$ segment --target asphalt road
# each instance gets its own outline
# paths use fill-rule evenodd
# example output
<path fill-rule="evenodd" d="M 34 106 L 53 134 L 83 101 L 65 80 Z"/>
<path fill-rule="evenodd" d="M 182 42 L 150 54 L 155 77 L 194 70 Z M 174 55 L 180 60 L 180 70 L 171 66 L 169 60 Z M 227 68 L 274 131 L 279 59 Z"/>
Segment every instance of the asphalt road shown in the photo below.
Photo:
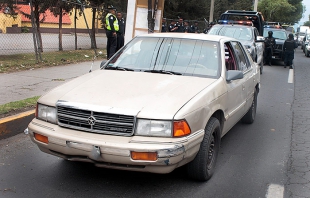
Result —
<path fill-rule="evenodd" d="M 259 197 L 277 198 L 281 197 L 308 197 L 297 194 L 300 187 L 289 175 L 295 173 L 292 169 L 292 160 L 299 157 L 292 153 L 292 144 L 298 136 L 298 127 L 294 128 L 294 122 L 300 119 L 293 116 L 294 108 L 301 111 L 299 101 L 306 108 L 310 109 L 305 102 L 294 93 L 294 84 L 288 83 L 290 70 L 281 66 L 265 66 L 263 75 L 261 77 L 261 91 L 258 96 L 258 106 L 256 119 L 254 123 L 250 125 L 239 123 L 227 134 L 223 137 L 215 174 L 208 182 L 198 182 L 190 180 L 184 175 L 184 170 L 180 168 L 169 174 L 164 175 L 111 170 L 94 167 L 92 164 L 71 162 L 43 153 L 31 142 L 28 136 L 21 134 L 0 141 L 0 197 L 6 198 L 25 197 L 134 197 L 214 197 L 227 198 L 236 197 L 240 198 Z M 299 78 L 299 74 L 304 76 L 305 72 L 298 69 L 308 69 L 300 65 L 309 64 L 309 60 L 297 49 L 295 61 L 295 82 L 298 78 L 298 90 L 308 90 L 306 83 L 300 83 L 299 80 L 307 81 L 307 77 Z M 303 193 L 307 193 L 304 187 Z M 310 170 L 302 169 L 306 172 Z"/>

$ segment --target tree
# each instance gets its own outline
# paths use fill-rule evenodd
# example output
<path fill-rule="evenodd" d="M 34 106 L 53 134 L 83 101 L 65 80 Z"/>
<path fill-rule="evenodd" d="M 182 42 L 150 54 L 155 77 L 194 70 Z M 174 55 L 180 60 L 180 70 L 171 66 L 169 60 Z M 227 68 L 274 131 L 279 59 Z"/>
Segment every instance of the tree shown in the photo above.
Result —
<path fill-rule="evenodd" d="M 59 16 L 59 51 L 63 51 L 62 40 L 62 21 L 63 15 L 67 14 L 73 9 L 74 5 L 72 4 L 65 3 L 64 1 L 60 0 L 50 0 L 50 5 L 51 7 L 49 8 L 51 12 L 52 12 L 55 17 Z"/>
<path fill-rule="evenodd" d="M 301 0 L 260 0 L 258 4 L 258 10 L 263 13 L 264 16 L 266 21 L 273 21 L 289 23 L 293 24 L 300 20 L 302 16 L 303 11 L 302 7 Z"/>

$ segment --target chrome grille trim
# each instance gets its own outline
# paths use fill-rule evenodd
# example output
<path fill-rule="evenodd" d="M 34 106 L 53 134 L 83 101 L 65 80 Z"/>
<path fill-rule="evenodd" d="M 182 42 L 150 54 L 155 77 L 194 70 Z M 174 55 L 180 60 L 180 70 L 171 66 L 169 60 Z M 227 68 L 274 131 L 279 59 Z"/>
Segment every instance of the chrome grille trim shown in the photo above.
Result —
<path fill-rule="evenodd" d="M 70 105 L 63 105 L 63 103 L 56 103 L 58 125 L 64 127 L 84 131 L 93 133 L 114 135 L 125 136 L 132 136 L 134 132 L 135 127 L 136 115 L 128 115 L 118 114 L 106 112 L 100 112 L 92 110 L 86 109 L 81 109 L 77 107 Z M 95 124 L 89 124 L 89 117 L 95 118 Z"/>

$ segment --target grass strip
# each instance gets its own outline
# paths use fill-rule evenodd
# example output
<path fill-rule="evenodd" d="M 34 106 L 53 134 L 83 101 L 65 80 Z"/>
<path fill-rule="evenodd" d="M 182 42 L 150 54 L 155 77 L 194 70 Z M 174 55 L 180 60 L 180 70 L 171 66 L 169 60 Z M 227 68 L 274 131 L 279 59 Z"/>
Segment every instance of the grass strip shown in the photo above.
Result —
<path fill-rule="evenodd" d="M 13 111 L 17 111 L 28 107 L 35 107 L 36 103 L 40 96 L 34 96 L 36 97 L 28 98 L 23 100 L 11 102 L 1 105 L 0 106 L 0 114 L 5 114 Z"/>

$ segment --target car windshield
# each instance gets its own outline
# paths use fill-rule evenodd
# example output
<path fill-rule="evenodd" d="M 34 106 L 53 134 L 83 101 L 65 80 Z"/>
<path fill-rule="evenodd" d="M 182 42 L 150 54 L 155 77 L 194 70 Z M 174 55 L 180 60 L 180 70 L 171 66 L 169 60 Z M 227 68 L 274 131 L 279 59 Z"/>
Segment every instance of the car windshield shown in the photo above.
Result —
<path fill-rule="evenodd" d="M 151 72 L 165 74 L 173 74 L 190 76 L 194 76 L 216 78 L 220 77 L 220 56 L 218 42 L 191 39 L 142 37 L 136 37 L 129 43 L 111 59 L 109 61 L 103 69 L 119 69 L 129 71 Z"/>
<path fill-rule="evenodd" d="M 287 33 L 284 31 L 273 30 L 269 29 L 265 29 L 264 32 L 263 36 L 266 37 L 268 37 L 268 32 L 271 31 L 273 32 L 273 37 L 277 39 L 286 40 L 287 38 Z"/>
<path fill-rule="evenodd" d="M 252 32 L 250 27 L 230 26 L 213 26 L 208 34 L 225 36 L 234 38 L 242 41 L 243 40 L 249 41 L 253 40 Z"/>

